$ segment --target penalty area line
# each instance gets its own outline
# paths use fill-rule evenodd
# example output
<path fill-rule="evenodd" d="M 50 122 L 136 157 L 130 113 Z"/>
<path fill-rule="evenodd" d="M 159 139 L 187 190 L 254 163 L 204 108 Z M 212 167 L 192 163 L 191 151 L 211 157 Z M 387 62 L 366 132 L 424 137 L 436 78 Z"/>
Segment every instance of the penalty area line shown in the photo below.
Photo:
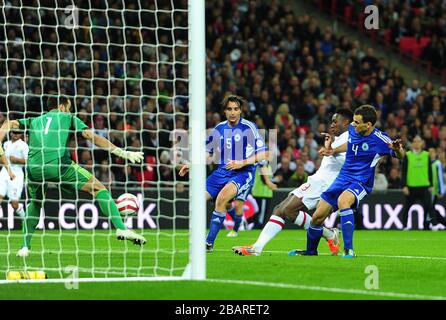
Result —
<path fill-rule="evenodd" d="M 207 279 L 204 281 L 209 282 L 236 284 L 258 286 L 271 287 L 278 288 L 295 289 L 313 291 L 329 292 L 336 293 L 346 293 L 362 295 L 377 296 L 387 297 L 394 298 L 411 299 L 428 300 L 445 300 L 446 296 L 437 296 L 414 294 L 396 292 L 374 291 L 370 290 L 350 289 L 345 288 L 325 287 L 315 286 L 301 285 L 281 283 L 261 282 L 257 281 L 233 280 L 227 279 Z"/>

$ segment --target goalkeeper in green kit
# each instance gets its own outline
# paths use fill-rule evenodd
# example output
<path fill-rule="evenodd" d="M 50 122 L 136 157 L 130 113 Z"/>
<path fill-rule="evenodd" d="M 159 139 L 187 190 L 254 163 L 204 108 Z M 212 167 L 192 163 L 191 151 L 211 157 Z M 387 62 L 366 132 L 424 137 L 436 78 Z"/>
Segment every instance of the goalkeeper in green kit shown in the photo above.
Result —
<path fill-rule="evenodd" d="M 89 193 L 98 201 L 102 213 L 109 217 L 116 230 L 116 235 L 119 240 L 128 240 L 136 244 L 141 245 L 146 243 L 146 239 L 126 227 L 115 203 L 109 191 L 89 172 L 71 160 L 68 146 L 71 133 L 80 133 L 82 137 L 90 141 L 95 145 L 110 151 L 111 153 L 135 163 L 139 163 L 143 158 L 143 153 L 127 151 L 117 147 L 105 138 L 96 134 L 84 123 L 78 118 L 70 113 L 71 101 L 65 97 L 49 97 L 47 102 L 48 112 L 38 117 L 5 121 L 0 129 L 0 143 L 11 129 L 25 129 L 29 134 L 29 157 L 26 165 L 27 171 L 27 184 L 30 200 L 23 223 L 24 242 L 22 247 L 16 255 L 23 257 L 28 256 L 31 246 L 31 239 L 40 218 L 40 210 L 43 205 L 47 188 L 47 182 L 57 183 L 64 191 L 72 193 L 79 190 Z"/>

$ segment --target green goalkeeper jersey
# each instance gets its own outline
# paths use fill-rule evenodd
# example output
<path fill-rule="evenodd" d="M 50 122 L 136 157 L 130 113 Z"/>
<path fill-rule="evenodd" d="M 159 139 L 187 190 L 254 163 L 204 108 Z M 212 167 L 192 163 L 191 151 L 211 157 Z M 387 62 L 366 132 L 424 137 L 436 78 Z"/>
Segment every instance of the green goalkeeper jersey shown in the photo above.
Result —
<path fill-rule="evenodd" d="M 39 171 L 48 166 L 58 168 L 54 175 L 60 176 L 71 163 L 69 144 L 70 134 L 88 129 L 87 125 L 74 115 L 55 109 L 45 114 L 34 118 L 27 118 L 18 120 L 21 129 L 26 130 L 29 134 L 29 153 L 27 162 L 28 172 Z"/>

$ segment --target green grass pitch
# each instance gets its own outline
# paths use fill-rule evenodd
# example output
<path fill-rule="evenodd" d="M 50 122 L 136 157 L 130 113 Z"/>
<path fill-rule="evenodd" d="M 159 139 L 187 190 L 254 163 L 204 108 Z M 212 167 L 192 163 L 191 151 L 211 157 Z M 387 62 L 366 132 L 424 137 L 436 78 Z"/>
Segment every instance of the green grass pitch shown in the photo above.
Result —
<path fill-rule="evenodd" d="M 241 299 L 245 300 L 280 299 L 446 299 L 446 232 L 410 231 L 356 231 L 354 239 L 355 248 L 358 255 L 357 259 L 346 259 L 328 255 L 328 248 L 322 239 L 319 249 L 320 255 L 316 257 L 290 257 L 286 254 L 291 248 L 305 248 L 306 234 L 301 230 L 284 230 L 268 244 L 261 257 L 244 257 L 233 254 L 231 250 L 232 246 L 253 243 L 259 234 L 258 230 L 240 232 L 238 238 L 226 238 L 227 231 L 222 230 L 217 238 L 214 252 L 207 255 L 207 281 L 171 281 L 78 283 L 78 289 L 67 289 L 63 283 L 43 284 L 0 284 L 0 299 L 164 299 L 168 300 L 185 299 Z M 159 235 L 150 230 L 144 233 L 149 243 L 141 249 L 126 242 L 120 242 L 104 231 L 98 232 L 92 237 L 93 231 L 69 232 L 47 232 L 37 231 L 33 241 L 33 253 L 26 260 L 14 256 L 22 240 L 19 232 L 10 233 L 7 242 L 7 232 L 0 232 L 0 280 L 6 279 L 6 269 L 23 270 L 25 265 L 32 270 L 45 270 L 50 278 L 68 277 L 69 273 L 64 268 L 78 265 L 80 277 L 103 277 L 167 275 L 181 275 L 188 258 L 187 252 L 188 244 L 187 230 L 181 230 L 174 234 L 170 231 L 162 231 Z"/>

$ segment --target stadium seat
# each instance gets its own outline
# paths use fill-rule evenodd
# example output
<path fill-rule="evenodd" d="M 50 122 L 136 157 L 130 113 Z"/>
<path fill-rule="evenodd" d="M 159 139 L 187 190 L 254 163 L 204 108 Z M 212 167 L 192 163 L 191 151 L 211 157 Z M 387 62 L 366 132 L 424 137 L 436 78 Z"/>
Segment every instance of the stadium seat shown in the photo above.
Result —
<path fill-rule="evenodd" d="M 412 8 L 413 15 L 416 16 L 420 16 L 422 13 L 422 9 L 420 8 Z"/>
<path fill-rule="evenodd" d="M 417 59 L 421 56 L 423 49 L 428 45 L 430 41 L 430 37 L 423 37 L 418 39 L 415 37 L 401 37 L 400 40 L 399 44 L 400 50 L 411 55 L 412 56 Z"/>
<path fill-rule="evenodd" d="M 364 32 L 368 31 L 365 27 L 364 29 L 365 15 L 363 12 L 361 12 L 358 14 L 357 25 L 358 29 L 363 31 Z"/>
<path fill-rule="evenodd" d="M 335 18 L 337 14 L 337 0 L 332 0 L 331 3 L 331 14 L 333 18 Z"/>
<path fill-rule="evenodd" d="M 384 32 L 384 36 L 383 34 L 384 40 L 384 45 L 387 47 L 391 45 L 392 37 L 392 30 L 390 29 L 385 29 Z"/>
<path fill-rule="evenodd" d="M 352 15 L 353 7 L 351 6 L 346 6 L 344 9 L 344 19 L 345 23 L 350 24 L 352 23 Z"/>

